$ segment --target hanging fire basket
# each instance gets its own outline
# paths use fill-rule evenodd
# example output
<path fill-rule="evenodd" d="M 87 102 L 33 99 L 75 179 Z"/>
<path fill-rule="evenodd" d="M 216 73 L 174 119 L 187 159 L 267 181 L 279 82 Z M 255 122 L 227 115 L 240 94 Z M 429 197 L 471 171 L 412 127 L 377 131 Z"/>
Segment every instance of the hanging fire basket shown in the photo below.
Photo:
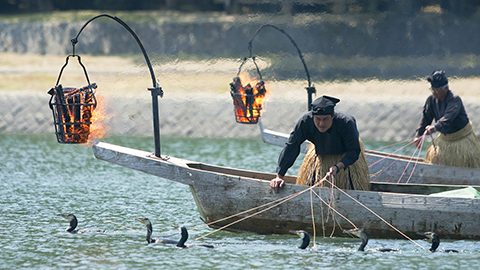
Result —
<path fill-rule="evenodd" d="M 90 126 L 92 122 L 92 114 L 97 104 L 94 91 L 97 87 L 96 83 L 91 84 L 85 67 L 82 63 L 79 55 L 69 55 L 61 69 L 55 86 L 48 91 L 51 96 L 49 106 L 52 111 L 56 136 L 59 143 L 70 144 L 87 143 L 90 132 Z M 70 57 L 77 57 L 79 63 L 83 69 L 88 85 L 80 88 L 68 87 L 64 87 L 59 83 L 64 69 L 67 65 Z"/>
<path fill-rule="evenodd" d="M 256 124 L 260 118 L 266 91 L 265 84 L 257 64 L 255 61 L 255 57 L 244 58 L 244 59 L 239 68 L 237 75 L 230 84 L 230 91 L 233 101 L 235 118 L 237 123 L 248 124 Z M 250 83 L 243 85 L 239 76 L 242 68 L 248 59 L 252 59 L 260 79 L 261 80 L 252 87 Z"/>

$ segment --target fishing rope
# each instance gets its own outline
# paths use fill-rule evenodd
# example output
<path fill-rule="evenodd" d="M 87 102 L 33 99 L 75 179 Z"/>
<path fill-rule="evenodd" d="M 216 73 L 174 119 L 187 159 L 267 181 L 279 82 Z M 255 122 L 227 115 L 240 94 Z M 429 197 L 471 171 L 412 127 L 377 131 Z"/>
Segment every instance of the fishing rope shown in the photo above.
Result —
<path fill-rule="evenodd" d="M 396 160 L 392 160 L 392 161 L 389 165 L 384 167 L 378 171 L 372 174 L 371 179 L 377 178 L 385 172 L 389 170 L 392 166 L 396 164 L 397 162 Z"/>
<path fill-rule="evenodd" d="M 292 198 L 295 197 L 308 190 L 309 189 L 294 193 L 289 195 L 275 200 L 246 210 L 220 219 L 206 223 L 200 223 L 189 228 L 194 229 L 201 227 L 205 225 L 209 226 L 217 223 L 223 221 L 230 219 L 234 217 L 242 215 L 251 212 L 255 210 L 284 200 L 287 201 Z M 323 180 L 322 178 L 318 184 L 320 184 Z M 172 236 L 177 234 L 173 234 L 169 236 Z"/>
<path fill-rule="evenodd" d="M 404 169 L 397 182 L 398 183 L 400 183 L 408 168 L 413 159 L 417 152 L 417 150 L 420 154 L 420 149 L 418 148 L 417 147 L 409 160 L 406 165 Z M 423 145 L 423 141 L 425 140 L 425 135 L 422 135 L 420 138 L 420 144 Z"/>
<path fill-rule="evenodd" d="M 195 238 L 195 240 L 198 240 L 206 237 L 222 230 L 240 222 L 247 219 L 267 211 L 280 205 L 312 189 L 322 183 L 326 179 L 324 176 L 324 178 L 314 185 L 297 193 L 291 195 L 295 195 L 293 196 L 287 196 L 282 200 L 277 203 L 273 204 L 273 205 L 254 213 L 246 216 L 216 229 L 211 232 L 207 233 L 202 236 Z M 256 208 L 254 209 L 258 208 L 260 207 L 254 207 Z M 235 216 L 239 215 L 238 213 L 237 215 L 233 215 Z M 225 220 L 226 218 L 222 219 Z M 272 203 L 267 203 L 270 204 Z"/>
<path fill-rule="evenodd" d="M 368 166 L 369 168 L 375 165 L 389 157 L 391 157 L 388 154 L 386 155 L 382 158 L 374 162 Z M 406 144 L 399 148 L 395 151 L 390 154 L 394 154 L 409 146 L 411 144 L 413 144 L 413 142 L 410 142 Z"/>
<path fill-rule="evenodd" d="M 257 209 L 270 205 L 283 200 L 288 200 L 299 195 L 305 191 L 300 191 L 281 198 L 275 200 L 256 207 L 245 210 L 236 214 L 231 215 L 214 221 L 205 224 L 208 225 L 212 225 L 222 221 L 227 220 L 234 217 L 251 212 Z"/>
<path fill-rule="evenodd" d="M 375 212 L 365 205 L 353 197 L 343 190 L 334 185 L 333 183 L 326 179 L 325 180 L 328 184 L 329 183 L 346 196 L 348 197 L 361 206 L 374 215 L 382 221 L 387 225 L 397 232 L 402 236 L 413 243 L 414 244 L 424 250 L 425 250 L 425 248 L 409 237 L 394 226 L 388 222 Z"/>
<path fill-rule="evenodd" d="M 407 145 L 411 143 L 411 140 L 409 139 L 405 139 L 405 140 L 398 142 L 393 143 L 389 145 L 382 146 L 374 150 L 376 151 L 380 151 L 384 149 L 394 147 L 392 146 L 400 145 L 404 143 L 407 143 Z"/>
<path fill-rule="evenodd" d="M 335 215 L 334 215 L 330 212 L 334 210 L 335 208 L 334 204 L 335 202 L 334 198 L 335 199 L 333 187 L 332 185 L 330 188 L 330 197 L 329 208 L 330 216 L 327 214 L 327 223 L 329 218 L 331 215 L 333 225 L 332 230 L 329 237 L 333 237 L 335 231 L 336 225 Z M 335 183 L 335 179 L 336 178 L 332 177 L 332 182 Z"/>
<path fill-rule="evenodd" d="M 324 239 L 325 237 L 325 228 L 324 219 L 323 204 L 320 204 L 321 221 L 322 227 L 322 235 Z"/>
<path fill-rule="evenodd" d="M 415 161 L 411 172 L 408 178 L 405 183 L 409 183 L 409 182 L 411 178 L 412 177 L 417 165 L 418 165 L 418 161 Z M 419 149 L 417 157 L 419 157 L 421 153 L 421 149 L 423 148 L 424 142 L 426 140 L 421 140 Z"/>
<path fill-rule="evenodd" d="M 313 203 L 313 189 L 311 189 L 310 192 L 310 204 L 311 210 L 312 222 L 313 240 L 313 248 L 316 248 L 316 232 L 315 219 Z"/>
<path fill-rule="evenodd" d="M 396 160 L 394 158 L 390 163 L 389 165 L 383 167 L 379 170 L 376 172 L 371 174 L 371 179 L 373 179 L 377 178 L 385 172 L 389 170 L 392 166 L 396 164 Z M 368 166 L 370 168 L 378 163 L 379 163 L 388 158 L 390 156 L 386 155 L 385 157 L 374 162 Z M 393 152 L 392 154 L 394 154 L 397 152 L 398 152 L 413 143 L 415 142 L 411 141 L 407 144 Z M 423 161 L 424 160 L 418 157 L 413 157 L 412 155 L 411 159 L 415 160 L 417 162 Z"/>
<path fill-rule="evenodd" d="M 258 206 L 248 209 L 232 215 L 216 220 L 206 223 L 200 223 L 191 227 L 193 229 L 201 227 L 205 225 L 209 226 L 217 223 L 222 221 L 230 219 L 234 217 L 248 213 L 260 208 L 270 205 L 283 200 L 287 200 L 291 197 L 295 197 L 304 191 L 300 191 L 275 200 Z"/>
<path fill-rule="evenodd" d="M 344 219 L 349 223 L 356 229 L 357 227 L 354 223 L 345 216 L 333 208 L 331 209 L 338 215 Z M 322 203 L 330 207 L 328 203 L 324 200 L 321 197 L 321 196 L 314 191 L 312 191 L 319 199 Z"/>

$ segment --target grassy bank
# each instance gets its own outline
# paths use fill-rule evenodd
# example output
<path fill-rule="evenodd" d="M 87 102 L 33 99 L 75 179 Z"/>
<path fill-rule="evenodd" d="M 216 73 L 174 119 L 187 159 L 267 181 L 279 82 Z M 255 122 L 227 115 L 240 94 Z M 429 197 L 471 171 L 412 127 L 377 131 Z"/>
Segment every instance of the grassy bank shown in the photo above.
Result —
<path fill-rule="evenodd" d="M 161 85 L 165 91 L 165 98 L 187 98 L 194 95 L 218 95 L 228 98 L 228 85 L 236 74 L 240 63 L 238 59 L 190 60 L 171 60 L 152 58 L 155 73 Z M 146 88 L 151 87 L 151 80 L 145 64 L 132 57 L 83 55 L 82 60 L 88 71 L 91 81 L 99 84 L 98 93 L 102 94 L 127 96 L 132 95 L 148 95 Z M 65 56 L 10 54 L 0 54 L 0 92 L 27 91 L 33 93 L 45 93 L 55 85 L 59 71 L 65 60 Z M 317 95 L 326 94 L 351 99 L 387 100 L 402 99 L 418 99 L 423 100 L 429 93 L 428 83 L 421 76 L 407 80 L 396 79 L 388 80 L 373 79 L 329 80 L 313 76 L 312 80 L 318 91 Z M 270 94 L 269 98 L 276 98 L 304 101 L 306 97 L 304 87 L 308 86 L 303 73 L 291 80 L 280 77 L 273 77 L 267 73 L 269 62 L 260 62 L 261 66 L 265 71 L 264 76 Z M 467 101 L 480 102 L 480 77 L 450 77 L 450 86 Z M 60 83 L 66 86 L 84 86 L 86 82 L 81 68 L 73 61 L 67 67 Z M 248 65 L 246 70 L 254 71 Z"/>
<path fill-rule="evenodd" d="M 386 14 L 356 14 L 338 15 L 324 14 L 291 16 L 273 15 L 237 15 L 233 16 L 215 12 L 195 13 L 145 11 L 141 12 L 115 12 L 111 13 L 131 24 L 143 41 L 145 46 L 157 65 L 170 64 L 174 62 L 207 62 L 211 71 L 213 61 L 217 66 L 221 57 L 234 66 L 235 60 L 248 55 L 248 42 L 260 25 L 270 23 L 285 29 L 296 41 L 303 53 L 313 81 L 345 81 L 370 79 L 387 80 L 391 79 L 416 80 L 425 76 L 436 69 L 445 69 L 450 76 L 473 77 L 480 75 L 480 59 L 476 38 L 478 15 L 468 18 L 457 18 L 439 14 L 412 14 L 402 19 Z M 102 12 L 94 11 L 54 12 L 0 16 L 0 23 L 5 23 L 5 34 L 0 41 L 2 51 L 64 54 L 65 50 L 70 49 L 69 38 L 83 23 Z M 279 80 L 305 80 L 306 76 L 295 49 L 286 37 L 268 28 L 257 36 L 254 45 L 254 54 L 271 64 L 261 69 L 267 78 Z M 102 19 L 90 33 L 85 32 L 84 37 L 77 50 L 102 55 L 117 53 L 126 53 L 136 55 L 128 58 L 138 65 L 143 63 L 136 44 L 126 35 L 116 33 L 121 29 L 106 19 Z M 38 75 L 31 80 L 43 80 Z M 225 73 L 235 73 L 228 69 Z M 442 34 L 435 34 L 442 29 Z M 15 80 L 15 75 L 8 80 Z"/>

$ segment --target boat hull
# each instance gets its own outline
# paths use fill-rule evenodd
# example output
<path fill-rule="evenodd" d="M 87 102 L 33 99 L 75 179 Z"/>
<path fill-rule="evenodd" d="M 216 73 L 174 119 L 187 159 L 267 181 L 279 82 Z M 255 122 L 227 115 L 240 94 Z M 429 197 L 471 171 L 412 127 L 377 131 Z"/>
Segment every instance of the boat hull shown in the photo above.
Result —
<path fill-rule="evenodd" d="M 318 187 L 313 189 L 326 203 L 322 203 L 313 193 L 313 201 L 308 187 L 292 184 L 288 184 L 277 192 L 269 187 L 268 180 L 272 178 L 273 174 L 234 169 L 210 165 L 174 158 L 166 160 L 154 157 L 151 153 L 104 143 L 98 143 L 93 146 L 94 155 L 99 159 L 141 171 L 190 186 L 201 217 L 211 227 L 216 228 L 235 223 L 225 229 L 231 230 L 248 231 L 265 234 L 278 233 L 287 233 L 291 230 L 303 229 L 311 232 L 314 217 L 317 232 L 342 236 L 341 228 L 346 229 L 354 227 L 350 222 L 342 218 L 340 214 L 346 217 L 356 226 L 365 228 L 371 238 L 402 238 L 402 236 L 387 224 L 390 224 L 404 233 L 413 237 L 419 232 L 434 231 L 440 234 L 442 238 L 459 239 L 480 239 L 480 199 L 452 198 L 436 197 L 419 194 L 348 190 L 344 191 Z M 298 195 L 268 210 L 264 205 L 294 194 Z M 372 211 L 381 216 L 387 222 L 381 221 Z M 328 211 L 328 203 L 336 212 Z M 216 223 L 211 223 L 231 216 L 235 216 Z M 251 212 L 244 212 L 254 208 L 258 208 Z"/>

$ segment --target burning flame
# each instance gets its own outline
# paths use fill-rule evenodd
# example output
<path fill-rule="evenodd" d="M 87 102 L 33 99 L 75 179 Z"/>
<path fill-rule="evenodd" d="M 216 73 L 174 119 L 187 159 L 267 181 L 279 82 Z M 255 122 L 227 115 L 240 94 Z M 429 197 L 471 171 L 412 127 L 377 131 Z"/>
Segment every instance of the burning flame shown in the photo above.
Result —
<path fill-rule="evenodd" d="M 96 108 L 97 104 L 94 91 L 96 84 L 92 84 L 81 88 L 63 88 L 60 84 L 49 91 L 52 96 L 50 104 L 53 111 L 56 130 L 57 140 L 62 143 L 86 143 L 89 139 L 91 133 L 90 139 L 104 136 L 105 134 L 101 115 L 105 115 L 103 108 Z M 101 124 L 92 125 L 92 123 L 99 121 Z M 95 113 L 95 108 L 98 111 Z M 52 101 L 54 97 L 54 103 Z"/>
<path fill-rule="evenodd" d="M 233 78 L 233 81 L 230 85 L 230 93 L 233 99 L 234 109 L 236 120 L 238 123 L 251 124 L 256 124 L 260 116 L 266 94 L 266 90 L 264 81 L 259 81 L 253 80 L 249 77 L 247 73 L 242 73 L 237 77 Z M 242 85 L 242 81 L 250 81 L 246 85 Z M 251 87 L 253 83 L 254 87 Z"/>
<path fill-rule="evenodd" d="M 91 119 L 90 136 L 88 140 L 90 144 L 93 140 L 103 138 L 107 133 L 107 127 L 105 121 L 107 118 L 107 114 L 106 114 L 104 98 L 103 96 L 97 96 L 97 106 L 93 112 Z"/>

